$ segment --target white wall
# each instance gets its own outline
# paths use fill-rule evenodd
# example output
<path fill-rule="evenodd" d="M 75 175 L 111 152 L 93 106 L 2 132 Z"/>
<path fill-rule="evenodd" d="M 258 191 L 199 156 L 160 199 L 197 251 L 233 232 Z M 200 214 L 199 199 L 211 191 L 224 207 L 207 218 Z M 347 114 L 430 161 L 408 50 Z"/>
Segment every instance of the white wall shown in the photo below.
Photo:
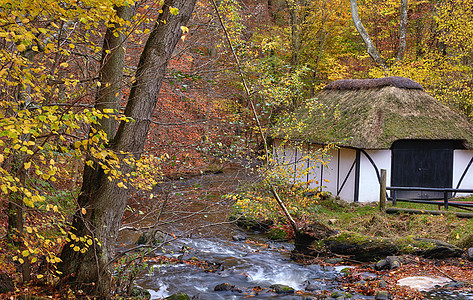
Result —
<path fill-rule="evenodd" d="M 380 186 L 377 175 L 375 169 L 367 157 L 361 152 L 360 177 L 360 187 L 359 202 L 375 202 L 379 201 L 379 196 Z M 390 180 L 391 176 L 390 172 L 391 166 L 391 150 L 366 150 L 365 152 L 369 155 L 374 162 L 378 169 L 379 173 L 381 169 L 386 169 L 387 173 L 386 178 L 387 186 L 390 186 Z"/>
<path fill-rule="evenodd" d="M 470 160 L 473 156 L 473 150 L 454 150 L 453 167 L 453 179 L 452 188 L 457 188 L 458 183 L 468 164 Z M 459 187 L 461 189 L 473 189 L 473 164 L 472 164 L 465 175 Z M 456 194 L 457 197 L 469 195 L 465 193 L 459 194 Z"/>
<path fill-rule="evenodd" d="M 337 187 L 340 188 L 354 162 L 356 155 L 356 150 L 347 148 L 333 149 L 328 150 L 329 155 L 326 165 L 322 165 L 319 161 L 306 159 L 301 160 L 307 153 L 307 143 L 299 147 L 296 154 L 295 144 L 287 143 L 284 150 L 277 140 L 273 152 L 277 155 L 280 162 L 290 162 L 287 166 L 288 172 L 291 173 L 297 168 L 297 173 L 301 172 L 309 165 L 311 169 L 308 176 L 304 176 L 296 175 L 296 181 L 301 182 L 314 181 L 310 184 L 310 188 L 314 188 L 324 186 L 323 191 L 327 191 L 336 197 L 337 193 Z M 379 184 L 375 169 L 367 157 L 361 152 L 359 202 L 374 202 L 379 201 Z M 458 183 L 468 164 L 473 155 L 473 150 L 454 150 L 453 167 L 453 178 L 452 187 L 457 188 Z M 366 150 L 366 153 L 371 157 L 378 169 L 387 169 L 387 186 L 390 186 L 391 172 L 391 150 Z M 355 175 L 355 166 L 349 176 L 339 195 L 341 199 L 351 202 L 354 201 Z M 473 189 L 473 162 L 459 186 L 460 189 Z M 309 151 L 315 151 L 323 146 L 311 144 Z M 463 193 L 455 196 L 465 196 L 469 194 Z M 291 177 L 293 183 L 294 176 Z M 337 156 L 340 151 L 340 157 Z M 294 164 L 295 159 L 298 161 Z"/>
<path fill-rule="evenodd" d="M 337 189 L 341 189 L 338 195 L 341 199 L 351 202 L 354 201 L 355 181 L 355 165 L 349 174 L 349 172 L 356 158 L 356 150 L 348 148 L 332 149 L 328 150 L 328 157 L 325 158 L 326 164 L 322 164 L 319 160 L 313 158 L 311 159 L 306 157 L 308 151 L 313 153 L 323 147 L 315 144 L 309 145 L 309 149 L 307 144 L 299 145 L 297 152 L 295 143 L 286 143 L 284 148 L 279 141 L 274 141 L 275 148 L 272 152 L 277 154 L 279 161 L 288 163 L 286 167 L 289 173 L 294 172 L 296 169 L 298 174 L 290 177 L 290 182 L 306 182 L 311 181 L 309 188 L 317 188 L 323 185 L 322 191 L 327 191 L 336 197 L 337 193 Z M 360 186 L 359 202 L 366 202 L 379 201 L 379 184 L 375 169 L 366 156 L 361 152 L 360 177 Z M 390 150 L 381 150 L 379 151 L 365 151 L 373 160 L 379 169 L 383 168 L 387 169 L 387 183 L 389 186 L 390 180 L 391 154 Z M 310 167 L 308 174 L 302 175 L 300 174 Z M 346 184 L 342 185 L 346 178 Z"/>
<path fill-rule="evenodd" d="M 322 183 L 319 185 L 323 186 L 322 191 L 327 191 L 331 193 L 331 194 L 335 196 L 337 191 L 337 176 L 338 158 L 337 154 L 339 149 L 330 149 L 327 153 L 326 160 L 327 164 L 321 166 L 321 169 L 319 178 L 318 180 Z"/>
<path fill-rule="evenodd" d="M 356 166 L 353 167 L 350 173 L 349 172 L 356 158 L 356 151 L 353 149 L 344 148 L 340 148 L 340 163 L 336 160 L 330 162 L 330 166 L 333 170 L 334 174 L 336 171 L 339 164 L 339 174 L 336 174 L 338 182 L 337 183 L 338 188 L 341 189 L 338 196 L 342 199 L 348 201 L 354 201 L 355 177 L 355 172 Z M 333 195 L 336 195 L 336 188 L 332 191 L 331 191 Z M 348 179 L 346 181 L 342 188 L 342 185 L 346 178 Z"/>

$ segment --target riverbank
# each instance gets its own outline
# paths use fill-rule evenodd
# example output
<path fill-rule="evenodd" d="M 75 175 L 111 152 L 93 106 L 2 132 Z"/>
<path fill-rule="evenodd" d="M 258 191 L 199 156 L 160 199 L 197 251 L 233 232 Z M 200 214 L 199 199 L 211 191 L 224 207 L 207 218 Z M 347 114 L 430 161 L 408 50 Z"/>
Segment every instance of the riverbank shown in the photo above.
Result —
<path fill-rule="evenodd" d="M 384 291 L 394 299 L 450 299 L 445 294 L 451 294 L 451 299 L 472 299 L 473 273 L 467 250 L 473 246 L 473 220 L 459 218 L 450 213 L 439 216 L 399 214 L 386 215 L 380 212 L 376 203 L 361 204 L 349 203 L 328 197 L 308 197 L 307 193 L 294 189 L 281 192 L 282 198 L 296 220 L 300 228 L 307 228 L 312 223 L 320 224 L 337 233 L 331 237 L 332 241 L 342 237 L 351 243 L 337 244 L 338 248 L 326 239 L 318 238 L 309 246 L 310 250 L 292 256 L 299 262 L 305 264 L 316 264 L 332 266 L 350 266 L 342 280 L 342 286 L 347 291 L 368 296 L 375 296 L 377 292 Z M 268 209 L 278 209 L 269 202 L 274 200 L 259 191 L 245 193 L 237 197 L 234 207 L 235 215 L 242 216 L 253 223 L 271 224 L 268 228 L 269 238 L 292 239 L 294 234 L 281 213 L 260 213 Z M 421 292 L 417 289 L 400 285 L 399 279 L 420 276 L 427 276 L 431 278 L 442 278 L 445 282 L 445 288 L 429 292 Z M 393 267 L 377 268 L 376 263 L 387 255 L 395 256 L 399 264 Z M 385 242 L 389 251 L 383 254 L 373 253 L 374 249 L 378 250 L 381 240 Z M 451 246 L 452 251 L 445 253 L 446 245 Z M 411 209 L 413 204 L 399 204 Z M 415 207 L 422 210 L 427 208 Z M 372 274 L 366 277 L 366 273 Z M 370 255 L 360 255 L 366 253 Z"/>

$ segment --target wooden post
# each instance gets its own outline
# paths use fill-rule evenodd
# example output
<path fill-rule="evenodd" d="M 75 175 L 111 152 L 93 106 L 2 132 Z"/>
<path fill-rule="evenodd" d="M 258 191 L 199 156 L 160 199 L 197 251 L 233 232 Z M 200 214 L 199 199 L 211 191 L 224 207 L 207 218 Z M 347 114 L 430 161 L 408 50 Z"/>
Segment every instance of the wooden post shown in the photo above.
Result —
<path fill-rule="evenodd" d="M 448 209 L 448 192 L 446 191 L 444 191 L 444 206 L 447 211 Z"/>
<path fill-rule="evenodd" d="M 380 184 L 380 193 L 379 210 L 383 213 L 385 213 L 386 209 L 386 169 L 381 169 Z"/>

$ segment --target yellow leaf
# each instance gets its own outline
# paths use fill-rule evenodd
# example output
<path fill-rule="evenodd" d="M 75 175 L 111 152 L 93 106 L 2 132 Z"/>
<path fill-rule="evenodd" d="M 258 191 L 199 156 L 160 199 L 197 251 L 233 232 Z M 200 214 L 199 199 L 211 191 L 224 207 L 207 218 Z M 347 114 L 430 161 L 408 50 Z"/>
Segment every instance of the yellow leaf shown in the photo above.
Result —
<path fill-rule="evenodd" d="M 26 227 L 26 231 L 29 233 L 32 233 L 33 231 L 31 227 Z"/>
<path fill-rule="evenodd" d="M 101 82 L 99 81 L 97 81 L 97 86 L 100 87 L 101 87 Z"/>
<path fill-rule="evenodd" d="M 35 263 L 37 261 L 37 257 L 34 257 L 31 259 L 31 263 Z"/>
<path fill-rule="evenodd" d="M 183 33 L 185 33 L 189 32 L 189 31 L 188 27 L 184 26 L 182 26 L 180 27 Z"/>
<path fill-rule="evenodd" d="M 72 249 L 77 252 L 78 251 L 80 250 L 80 247 L 76 246 Z"/>
<path fill-rule="evenodd" d="M 0 163 L 3 163 L 4 159 L 4 158 L 3 154 L 0 154 Z"/>
<path fill-rule="evenodd" d="M 112 113 L 115 111 L 112 109 L 103 109 L 103 112 L 106 113 Z"/>
<path fill-rule="evenodd" d="M 26 170 L 30 168 L 31 164 L 31 162 L 28 162 L 24 164 L 24 167 Z"/>
<path fill-rule="evenodd" d="M 169 9 L 171 14 L 174 15 L 178 15 L 179 11 L 179 10 L 178 8 L 170 7 Z"/>
<path fill-rule="evenodd" d="M 81 211 L 84 216 L 86 213 L 86 209 L 84 208 L 82 208 Z"/>
<path fill-rule="evenodd" d="M 40 274 L 36 276 L 38 277 L 36 278 L 40 279 L 44 277 L 44 275 Z"/>
<path fill-rule="evenodd" d="M 17 50 L 20 52 L 22 52 L 26 50 L 26 46 L 24 44 L 21 44 L 17 45 Z"/>
<path fill-rule="evenodd" d="M 19 264 L 23 264 L 24 262 L 25 261 L 21 258 L 20 258 L 17 260 L 21 263 Z"/>
<path fill-rule="evenodd" d="M 61 67 L 65 68 L 69 66 L 69 64 L 65 62 L 64 62 L 60 64 L 60 68 Z"/>
<path fill-rule="evenodd" d="M 91 246 L 93 243 L 94 242 L 90 239 L 88 239 L 87 242 L 87 244 Z"/>
<path fill-rule="evenodd" d="M 27 250 L 23 250 L 22 252 L 22 256 L 24 256 L 25 257 L 29 255 L 29 251 Z"/>

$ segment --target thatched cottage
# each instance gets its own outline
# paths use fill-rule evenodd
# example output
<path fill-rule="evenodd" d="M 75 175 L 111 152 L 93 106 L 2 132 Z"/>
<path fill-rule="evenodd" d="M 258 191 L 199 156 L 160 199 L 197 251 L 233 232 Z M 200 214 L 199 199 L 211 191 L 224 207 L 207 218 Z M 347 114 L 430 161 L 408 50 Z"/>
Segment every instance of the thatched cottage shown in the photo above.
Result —
<path fill-rule="evenodd" d="M 400 77 L 386 77 L 388 78 L 361 80 L 340 80 L 327 85 L 316 97 L 318 108 L 307 107 L 297 110 L 293 119 L 279 124 L 274 136 L 274 155 L 280 163 L 285 163 L 288 170 L 293 170 L 296 180 L 311 182 L 311 187 L 323 186 L 321 189 L 348 201 L 359 201 L 366 202 L 379 200 L 379 179 L 380 169 L 387 169 L 387 186 L 473 188 L 473 171 L 470 167 L 473 160 L 473 125 L 459 114 L 451 110 L 424 91 L 421 85 L 409 79 Z M 329 159 L 325 165 L 305 155 L 331 143 L 338 146 L 329 150 Z M 437 198 L 437 194 L 430 192 L 405 192 L 398 197 L 411 198 Z M 318 166 L 303 176 L 295 176 L 301 170 Z"/>

